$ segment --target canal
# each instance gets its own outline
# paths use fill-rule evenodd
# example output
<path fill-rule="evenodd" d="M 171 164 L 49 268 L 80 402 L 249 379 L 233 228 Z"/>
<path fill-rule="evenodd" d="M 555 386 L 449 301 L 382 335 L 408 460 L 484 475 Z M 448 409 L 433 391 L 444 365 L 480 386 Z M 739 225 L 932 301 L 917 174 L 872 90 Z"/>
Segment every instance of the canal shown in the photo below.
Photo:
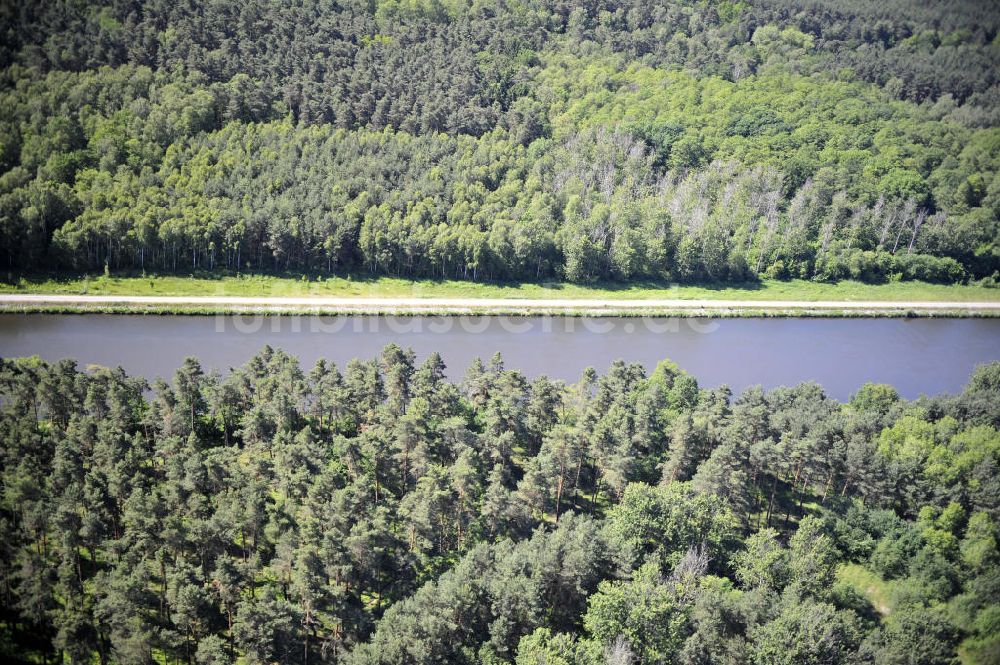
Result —
<path fill-rule="evenodd" d="M 419 359 L 436 350 L 445 358 L 450 379 L 459 380 L 472 359 L 502 353 L 507 366 L 531 376 L 543 375 L 575 382 L 588 365 L 603 373 L 614 358 L 640 363 L 651 369 L 664 357 L 674 361 L 708 388 L 726 383 L 736 392 L 756 383 L 770 388 L 812 380 L 821 383 L 831 396 L 844 400 L 866 381 L 891 383 L 906 397 L 959 391 L 977 364 L 1000 359 L 1000 319 L 895 319 L 771 318 L 685 319 L 510 317 L 482 316 L 460 317 L 288 316 L 30 315 L 0 314 L 0 357 L 38 355 L 49 361 L 71 356 L 81 365 L 120 365 L 132 374 L 169 377 L 187 355 L 198 356 L 205 368 L 224 372 L 243 363 L 266 344 L 298 356 L 306 369 L 321 356 L 341 364 L 354 357 L 373 358 L 387 342 L 413 348 Z"/>

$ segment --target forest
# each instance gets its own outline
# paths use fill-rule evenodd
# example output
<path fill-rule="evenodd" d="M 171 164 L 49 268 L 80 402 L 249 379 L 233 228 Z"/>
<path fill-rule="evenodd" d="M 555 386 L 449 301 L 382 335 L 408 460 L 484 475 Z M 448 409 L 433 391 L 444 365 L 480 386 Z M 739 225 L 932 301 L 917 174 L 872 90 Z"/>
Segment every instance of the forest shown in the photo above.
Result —
<path fill-rule="evenodd" d="M 0 360 L 0 608 L 0 651 L 7 662 L 132 664 L 315 663 L 714 664 L 1000 663 L 1000 362 L 978 367 L 960 394 L 905 400 L 888 384 L 865 384 L 844 404 L 829 398 L 817 383 L 734 394 L 726 387 L 709 389 L 667 360 L 651 371 L 617 360 L 602 375 L 590 368 L 571 384 L 509 370 L 499 356 L 474 363 L 460 381 L 450 381 L 438 353 L 418 362 L 412 351 L 390 344 L 375 358 L 305 368 L 285 352 L 267 347 L 228 375 L 205 372 L 196 358 L 186 359 L 169 383 L 128 376 L 122 370 L 27 358 Z"/>
<path fill-rule="evenodd" d="M 671 0 L 302 0 L 194 1 L 188 0 L 27 0 L 0 3 L 0 251 L 8 281 L 25 272 L 296 273 L 506 281 L 606 281 L 747 282 L 758 278 L 996 283 L 1000 277 L 1000 9 L 996 3 L 833 0 Z"/>

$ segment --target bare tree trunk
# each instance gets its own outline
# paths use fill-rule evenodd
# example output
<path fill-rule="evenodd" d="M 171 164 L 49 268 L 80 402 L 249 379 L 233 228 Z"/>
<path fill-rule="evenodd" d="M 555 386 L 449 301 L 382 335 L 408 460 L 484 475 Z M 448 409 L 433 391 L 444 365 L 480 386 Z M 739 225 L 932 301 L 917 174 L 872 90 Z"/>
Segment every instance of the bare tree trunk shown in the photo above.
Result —
<path fill-rule="evenodd" d="M 927 216 L 927 210 L 921 209 L 914 221 L 912 235 L 907 250 L 907 254 L 911 253 L 920 229 L 925 221 Z"/>

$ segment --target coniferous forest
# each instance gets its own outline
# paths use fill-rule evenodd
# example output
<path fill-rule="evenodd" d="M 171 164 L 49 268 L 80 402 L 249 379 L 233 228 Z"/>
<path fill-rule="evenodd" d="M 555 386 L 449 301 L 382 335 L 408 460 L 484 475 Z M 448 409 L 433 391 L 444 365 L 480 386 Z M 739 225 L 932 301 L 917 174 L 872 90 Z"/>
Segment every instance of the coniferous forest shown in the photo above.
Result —
<path fill-rule="evenodd" d="M 494 280 L 659 280 L 718 282 L 773 278 L 994 282 L 1000 266 L 1000 5 L 986 1 L 735 0 L 248 0 L 244 2 L 173 0 L 6 0 L 0 4 L 0 256 L 6 271 L 298 272 Z"/>
<path fill-rule="evenodd" d="M 391 344 L 377 358 L 305 368 L 281 351 L 268 348 L 225 377 L 205 373 L 192 357 L 167 382 L 148 383 L 104 367 L 81 372 L 72 361 L 6 360 L 0 364 L 0 434 L 3 438 L 0 573 L 4 657 L 51 663 L 514 663 L 518 665 L 606 663 L 907 664 L 996 663 L 1000 652 L 1000 473 L 1000 362 L 978 368 L 961 394 L 906 401 L 889 385 L 866 384 L 846 403 L 835 402 L 816 383 L 733 395 L 726 387 L 708 390 L 667 360 L 650 373 L 621 361 L 568 385 L 506 369 L 500 357 L 473 364 L 460 382 L 451 382 L 437 353 L 416 364 L 413 353 Z"/>

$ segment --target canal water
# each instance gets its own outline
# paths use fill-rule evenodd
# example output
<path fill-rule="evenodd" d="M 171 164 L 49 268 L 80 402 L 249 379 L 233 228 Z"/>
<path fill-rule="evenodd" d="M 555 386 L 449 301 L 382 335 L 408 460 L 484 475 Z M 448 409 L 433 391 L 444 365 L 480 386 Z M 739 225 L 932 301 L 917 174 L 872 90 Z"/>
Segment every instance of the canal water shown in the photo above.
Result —
<path fill-rule="evenodd" d="M 205 368 L 223 371 L 242 364 L 266 344 L 297 355 L 306 369 L 321 357 L 343 364 L 353 357 L 370 358 L 389 342 L 412 348 L 420 359 L 437 350 L 447 363 L 449 377 L 457 381 L 476 356 L 485 360 L 500 351 L 507 365 L 533 377 L 541 374 L 574 382 L 588 365 L 602 373 L 614 359 L 641 363 L 650 369 L 667 357 L 695 376 L 703 387 L 727 384 L 736 392 L 756 383 L 768 388 L 811 380 L 819 382 L 831 396 L 844 400 L 866 381 L 890 383 L 906 397 L 960 391 L 975 365 L 1000 359 L 1000 319 L 883 319 L 781 318 L 680 319 L 521 317 L 474 316 L 464 317 L 283 316 L 35 315 L 0 314 L 0 357 L 37 355 L 49 361 L 71 356 L 83 367 L 92 364 L 122 367 L 131 374 L 170 377 L 186 356 L 197 355 Z"/>

